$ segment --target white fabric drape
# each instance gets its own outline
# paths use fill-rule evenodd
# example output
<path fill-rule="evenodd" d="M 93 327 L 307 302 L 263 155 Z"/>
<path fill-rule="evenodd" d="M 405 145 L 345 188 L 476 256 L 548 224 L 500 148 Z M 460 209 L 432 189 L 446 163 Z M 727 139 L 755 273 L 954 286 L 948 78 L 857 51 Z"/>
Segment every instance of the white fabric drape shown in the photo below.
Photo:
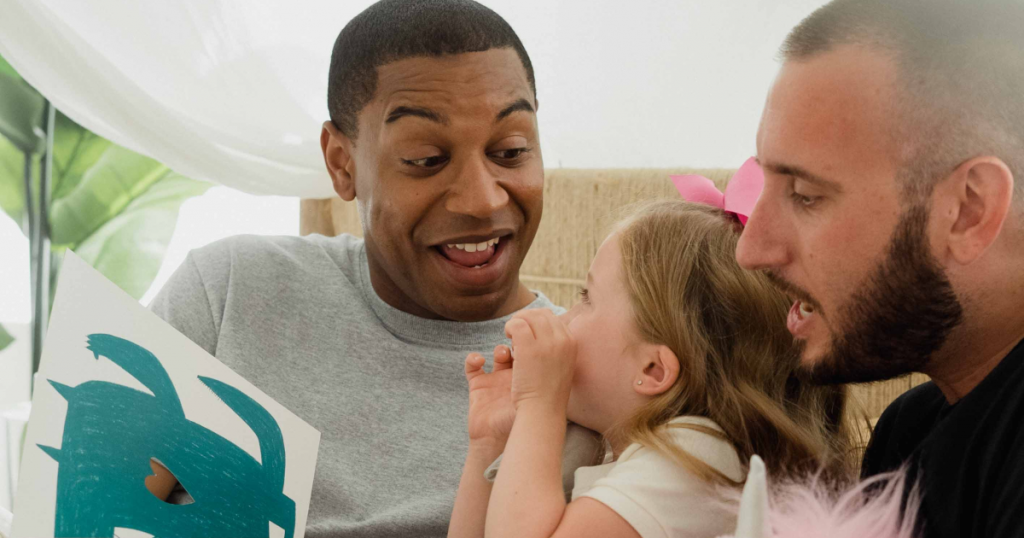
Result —
<path fill-rule="evenodd" d="M 313 19 L 288 3 L 217 0 L 135 1 L 5 0 L 0 3 L 0 52 L 18 72 L 72 119 L 112 141 L 158 159 L 185 176 L 219 182 L 251 193 L 323 197 L 333 195 L 319 149 L 320 124 L 327 118 L 325 90 L 330 51 L 338 29 L 361 8 L 354 2 L 319 2 L 317 8 L 324 21 L 319 32 L 303 25 Z"/>
<path fill-rule="evenodd" d="M 0 52 L 22 75 L 72 119 L 115 142 L 162 161 L 183 175 L 209 180 L 252 193 L 322 197 L 333 195 L 319 149 L 320 125 L 327 118 L 326 88 L 330 54 L 337 32 L 372 0 L 0 0 Z M 695 0 L 686 2 L 599 0 L 481 0 L 507 19 L 529 50 L 536 72 L 541 108 L 539 118 L 546 166 L 592 168 L 711 166 L 737 167 L 754 152 L 754 136 L 768 86 L 777 68 L 774 52 L 789 28 L 825 0 Z"/>

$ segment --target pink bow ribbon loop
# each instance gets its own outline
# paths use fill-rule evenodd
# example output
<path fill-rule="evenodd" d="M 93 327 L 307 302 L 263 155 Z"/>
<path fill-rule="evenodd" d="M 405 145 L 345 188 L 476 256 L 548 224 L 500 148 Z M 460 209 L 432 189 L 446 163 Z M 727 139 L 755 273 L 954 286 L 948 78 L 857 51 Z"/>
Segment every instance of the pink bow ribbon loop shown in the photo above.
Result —
<path fill-rule="evenodd" d="M 728 183 L 724 193 L 718 190 L 712 180 L 700 175 L 676 175 L 670 176 L 677 190 L 684 200 L 696 203 L 701 203 L 722 209 L 727 212 L 736 215 L 741 224 L 745 225 L 763 189 L 764 179 L 763 171 L 754 158 L 750 157 L 737 171 Z"/>

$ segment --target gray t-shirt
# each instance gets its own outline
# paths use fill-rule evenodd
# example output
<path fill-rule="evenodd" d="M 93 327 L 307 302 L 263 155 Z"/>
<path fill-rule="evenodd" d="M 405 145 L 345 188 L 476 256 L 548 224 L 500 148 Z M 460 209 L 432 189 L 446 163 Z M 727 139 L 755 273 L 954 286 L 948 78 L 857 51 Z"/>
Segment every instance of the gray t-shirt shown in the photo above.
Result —
<path fill-rule="evenodd" d="M 468 443 L 466 424 L 468 401 L 463 358 L 475 350 L 489 357 L 495 345 L 507 342 L 504 333 L 505 318 L 475 323 L 428 320 L 396 310 L 382 301 L 372 289 L 363 241 L 352 236 L 268 237 L 241 236 L 193 251 L 150 306 L 153 311 L 218 359 L 322 433 L 307 527 L 307 537 L 445 537 Z M 557 308 L 540 293 L 528 308 Z"/>

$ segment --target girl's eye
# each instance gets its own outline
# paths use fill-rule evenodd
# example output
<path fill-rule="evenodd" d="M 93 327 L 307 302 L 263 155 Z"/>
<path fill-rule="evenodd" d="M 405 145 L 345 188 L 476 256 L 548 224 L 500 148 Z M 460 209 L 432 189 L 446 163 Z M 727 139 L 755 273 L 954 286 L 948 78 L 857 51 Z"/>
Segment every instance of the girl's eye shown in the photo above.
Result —
<path fill-rule="evenodd" d="M 580 299 L 582 303 L 589 303 L 589 291 L 586 287 L 581 287 L 579 291 L 579 293 Z"/>
<path fill-rule="evenodd" d="M 433 168 L 445 164 L 449 157 L 442 155 L 434 156 L 410 160 L 402 159 L 402 162 L 407 165 L 420 168 Z"/>

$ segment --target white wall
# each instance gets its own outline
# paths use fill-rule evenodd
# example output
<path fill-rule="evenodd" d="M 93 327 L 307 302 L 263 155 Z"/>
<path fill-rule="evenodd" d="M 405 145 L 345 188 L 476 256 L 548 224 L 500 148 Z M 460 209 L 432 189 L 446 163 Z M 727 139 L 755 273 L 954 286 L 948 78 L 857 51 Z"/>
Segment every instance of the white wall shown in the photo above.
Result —
<path fill-rule="evenodd" d="M 484 2 L 503 15 L 518 32 L 534 63 L 541 106 L 539 116 L 546 166 L 600 168 L 611 167 L 738 166 L 755 152 L 754 138 L 767 91 L 777 71 L 776 52 L 787 32 L 824 0 L 595 0 L 531 1 L 497 0 Z"/>

